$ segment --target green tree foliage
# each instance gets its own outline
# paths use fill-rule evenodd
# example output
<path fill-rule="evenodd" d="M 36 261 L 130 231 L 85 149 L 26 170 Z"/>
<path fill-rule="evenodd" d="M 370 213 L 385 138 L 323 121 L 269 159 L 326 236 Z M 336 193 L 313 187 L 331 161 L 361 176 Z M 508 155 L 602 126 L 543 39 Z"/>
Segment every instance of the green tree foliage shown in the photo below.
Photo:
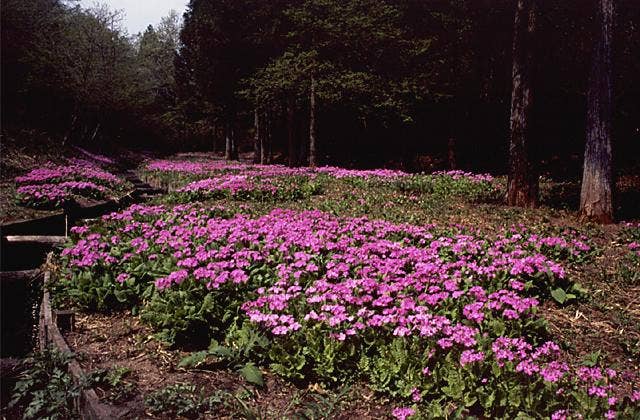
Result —
<path fill-rule="evenodd" d="M 513 26 L 516 2 L 509 0 L 435 0 L 415 1 L 387 0 L 190 0 L 182 20 L 175 12 L 137 36 L 130 36 L 120 26 L 120 15 L 102 6 L 85 9 L 65 0 L 2 0 L 2 126 L 20 125 L 44 129 L 71 143 L 85 142 L 168 145 L 221 151 L 227 143 L 230 152 L 256 150 L 268 160 L 306 164 L 313 139 L 319 162 L 342 165 L 401 166 L 413 170 L 417 155 L 436 155 L 435 166 L 454 165 L 468 169 L 500 171 L 506 169 L 511 85 Z M 533 161 L 546 164 L 542 170 L 569 177 L 578 177 L 584 145 L 587 76 L 596 29 L 596 0 L 585 3 L 554 0 L 539 0 L 533 83 L 536 93 L 532 122 L 537 153 Z M 640 89 L 636 75 L 640 69 L 640 6 L 636 0 L 618 0 L 613 53 L 613 138 L 616 161 L 631 166 L 636 164 Z"/>
<path fill-rule="evenodd" d="M 138 38 L 129 36 L 121 26 L 122 15 L 101 4 L 88 9 L 59 0 L 36 0 L 30 1 L 2 0 L 2 61 L 3 119 L 6 124 L 37 126 L 60 137 L 63 142 L 76 143 L 118 141 L 136 144 L 139 138 L 154 134 L 161 116 L 173 108 L 175 92 L 173 58 L 177 47 L 179 28 L 179 17 L 174 13 L 163 19 L 156 29 L 152 28 Z"/>

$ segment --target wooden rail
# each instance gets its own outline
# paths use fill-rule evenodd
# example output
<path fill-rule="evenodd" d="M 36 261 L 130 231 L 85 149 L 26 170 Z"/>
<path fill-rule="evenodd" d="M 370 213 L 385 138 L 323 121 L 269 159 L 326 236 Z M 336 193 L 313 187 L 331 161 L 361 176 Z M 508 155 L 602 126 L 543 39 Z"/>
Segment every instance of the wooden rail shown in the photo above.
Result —
<path fill-rule="evenodd" d="M 50 346 L 66 354 L 73 354 L 62 334 L 55 320 L 55 313 L 51 307 L 49 292 L 47 285 L 51 280 L 51 273 L 47 270 L 44 275 L 43 296 L 40 313 L 39 328 L 39 346 L 41 351 Z M 76 400 L 76 407 L 80 416 L 84 420 L 107 420 L 121 417 L 113 408 L 100 402 L 99 398 L 93 389 L 82 389 L 79 396 Z M 68 370 L 73 379 L 76 384 L 81 384 L 86 375 L 76 359 L 72 358 L 68 365 Z"/>
<path fill-rule="evenodd" d="M 49 244 L 53 245 L 58 244 L 63 244 L 66 240 L 66 236 L 40 235 L 8 235 L 3 238 L 9 243 L 28 243 Z"/>

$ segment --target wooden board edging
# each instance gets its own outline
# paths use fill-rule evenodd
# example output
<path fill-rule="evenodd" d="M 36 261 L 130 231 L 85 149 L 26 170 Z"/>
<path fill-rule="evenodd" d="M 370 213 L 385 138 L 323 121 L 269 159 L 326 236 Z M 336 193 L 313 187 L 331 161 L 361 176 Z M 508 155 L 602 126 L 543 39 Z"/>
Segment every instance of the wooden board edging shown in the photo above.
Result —
<path fill-rule="evenodd" d="M 39 344 L 41 352 L 49 345 L 61 352 L 68 354 L 73 354 L 67 343 L 54 320 L 50 302 L 49 292 L 47 286 L 51 277 L 51 273 L 47 270 L 44 275 L 43 298 L 41 306 L 39 326 Z M 105 404 L 101 403 L 97 395 L 93 389 L 90 388 L 86 389 L 82 389 L 75 403 L 81 419 L 86 420 L 106 420 L 120 417 L 113 408 Z M 68 365 L 69 372 L 76 384 L 80 384 L 83 379 L 87 376 L 77 361 L 73 356 Z"/>

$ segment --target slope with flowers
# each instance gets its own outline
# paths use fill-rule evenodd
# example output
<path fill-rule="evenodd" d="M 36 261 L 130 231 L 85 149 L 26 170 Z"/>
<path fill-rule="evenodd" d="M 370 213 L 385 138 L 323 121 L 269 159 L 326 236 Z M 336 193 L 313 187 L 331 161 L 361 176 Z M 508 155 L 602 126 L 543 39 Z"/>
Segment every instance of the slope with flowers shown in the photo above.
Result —
<path fill-rule="evenodd" d="M 176 191 L 161 203 L 137 206 L 105 216 L 100 222 L 74 228 L 73 239 L 62 253 L 56 293 L 58 304 L 99 312 L 130 311 L 154 332 L 156 338 L 186 357 L 177 365 L 182 368 L 222 367 L 235 370 L 259 389 L 272 374 L 294 383 L 330 390 L 356 383 L 386 400 L 386 414 L 400 418 L 467 416 L 538 418 L 624 418 L 637 415 L 640 395 L 637 360 L 619 354 L 586 354 L 562 334 L 554 334 L 557 314 L 593 306 L 589 290 L 580 285 L 611 247 L 603 248 L 600 236 L 609 238 L 612 232 L 595 233 L 549 221 L 550 210 L 513 214 L 494 203 L 502 184 L 489 176 L 456 172 L 418 175 L 384 171 L 351 171 L 335 168 L 299 169 L 205 162 L 155 162 L 144 168 L 158 178 L 181 174 Z M 624 267 L 632 272 L 638 266 L 637 225 L 629 224 L 615 233 L 623 243 Z M 321 186 L 309 193 L 295 194 L 286 189 L 309 183 Z M 634 278 L 620 271 L 618 278 L 634 287 Z M 272 184 L 274 178 L 281 182 L 294 177 L 301 183 Z M 637 338 L 637 325 L 627 332 Z M 481 217 L 489 209 L 495 210 L 491 216 Z M 625 315 L 638 318 L 633 309 Z M 515 222 L 529 220 L 528 226 Z"/>

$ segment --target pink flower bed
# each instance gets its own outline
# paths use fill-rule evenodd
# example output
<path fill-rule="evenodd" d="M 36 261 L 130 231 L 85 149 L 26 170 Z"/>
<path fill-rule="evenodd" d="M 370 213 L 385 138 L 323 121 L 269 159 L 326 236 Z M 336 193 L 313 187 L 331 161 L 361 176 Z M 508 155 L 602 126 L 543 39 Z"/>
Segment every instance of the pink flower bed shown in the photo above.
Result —
<path fill-rule="evenodd" d="M 296 168 L 292 168 L 282 165 L 256 165 L 237 163 L 236 162 L 230 163 L 220 160 L 203 161 L 199 162 L 164 160 L 151 161 L 146 165 L 146 169 L 150 171 L 165 172 L 173 172 L 198 175 L 219 172 L 232 172 L 247 176 L 277 177 L 284 176 L 312 176 L 318 174 L 326 174 L 338 178 L 354 177 L 365 178 L 370 178 L 374 177 L 383 178 L 393 178 L 408 175 L 401 171 L 380 169 L 370 170 L 354 170 L 328 166 L 315 168 L 308 168 L 304 167 Z"/>
<path fill-rule="evenodd" d="M 267 183 L 257 183 L 245 175 L 230 175 L 212 178 L 209 178 L 191 183 L 184 187 L 178 189 L 178 192 L 205 192 L 209 193 L 224 192 L 228 192 L 233 195 L 243 192 L 249 192 L 258 191 L 268 193 L 273 193 L 278 189 Z"/>
<path fill-rule="evenodd" d="M 324 346 L 362 346 L 368 342 L 377 342 L 367 373 L 374 385 L 412 400 L 417 405 L 393 410 L 397 419 L 413 415 L 424 395 L 434 399 L 443 391 L 431 389 L 431 381 L 452 380 L 442 374 L 457 369 L 479 384 L 509 381 L 514 386 L 534 386 L 548 398 L 549 407 L 566 404 L 562 410 L 554 410 L 555 416 L 580 414 L 581 407 L 566 390 L 570 389 L 592 402 L 598 414 L 626 407 L 638 393 L 624 394 L 619 384 L 634 378 L 603 367 L 586 368 L 569 364 L 557 342 L 536 339 L 527 326 L 536 323 L 538 306 L 548 289 L 567 281 L 567 261 L 584 258 L 592 249 L 582 238 L 571 235 L 554 237 L 535 235 L 520 227 L 489 238 L 444 230 L 358 218 L 339 218 L 317 211 L 276 210 L 255 219 L 240 214 L 228 219 L 208 216 L 210 211 L 189 206 L 165 207 L 136 206 L 104 218 L 111 231 L 82 227 L 74 230 L 79 236 L 74 245 L 62 252 L 71 271 L 95 270 L 112 272 L 116 283 L 135 282 L 140 264 L 153 264 L 161 255 L 170 272 L 153 280 L 160 295 L 193 286 L 226 304 L 237 300 L 245 318 L 268 334 L 276 345 L 293 351 L 318 334 L 332 340 Z M 383 364 L 387 356 L 375 354 L 399 340 L 419 346 L 421 354 L 406 353 L 415 359 L 412 370 L 380 386 L 378 364 Z M 411 386 L 404 389 L 402 383 L 411 372 Z M 304 363 L 320 363 L 315 358 Z M 455 399 L 456 393 L 445 394 Z"/>
<path fill-rule="evenodd" d="M 445 176 L 450 177 L 456 180 L 464 179 L 475 182 L 491 182 L 495 179 L 492 175 L 488 174 L 477 174 L 460 170 L 452 170 L 448 171 L 438 171 L 431 174 L 437 176 Z"/>
<path fill-rule="evenodd" d="M 23 176 L 16 177 L 15 181 L 17 185 L 16 197 L 19 204 L 35 207 L 59 207 L 79 196 L 87 198 L 99 199 L 110 193 L 125 188 L 125 183 L 118 177 L 85 160 L 71 159 L 68 165 L 55 165 L 51 163 L 46 164 L 41 168 L 35 169 Z"/>

